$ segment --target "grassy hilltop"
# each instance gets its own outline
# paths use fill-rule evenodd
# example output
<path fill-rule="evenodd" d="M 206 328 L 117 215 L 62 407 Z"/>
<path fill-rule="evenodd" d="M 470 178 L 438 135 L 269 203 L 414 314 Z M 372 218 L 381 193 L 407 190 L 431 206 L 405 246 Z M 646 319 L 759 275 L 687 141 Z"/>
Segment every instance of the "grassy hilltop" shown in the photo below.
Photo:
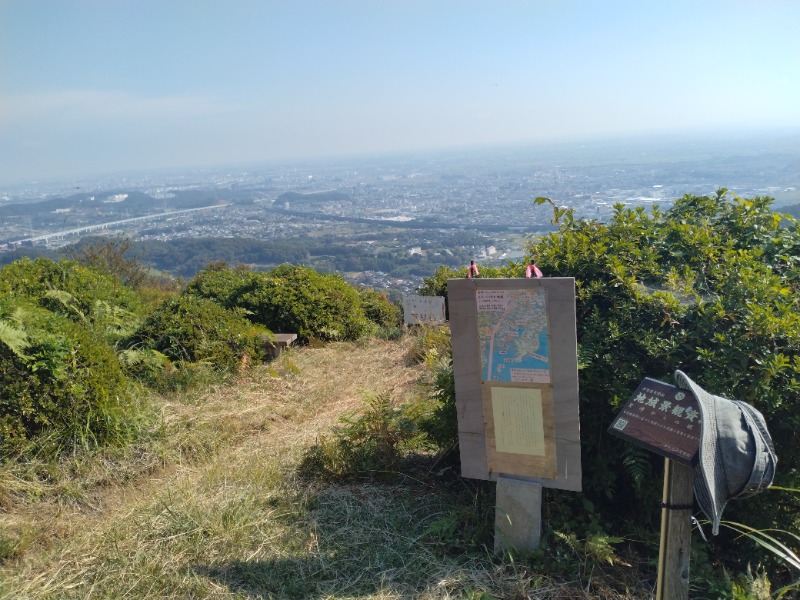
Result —
<path fill-rule="evenodd" d="M 662 459 L 605 433 L 616 411 L 646 375 L 667 381 L 679 367 L 712 392 L 749 401 L 764 413 L 780 459 L 774 487 L 756 497 L 730 503 L 720 535 L 707 541 L 693 533 L 691 597 L 763 598 L 797 591 L 800 568 L 800 230 L 796 220 L 772 212 L 770 198 L 741 199 L 721 191 L 709 197 L 684 196 L 665 212 L 617 207 L 609 223 L 575 219 L 571 212 L 550 203 L 559 231 L 531 242 L 529 252 L 548 275 L 576 278 L 584 492 L 545 491 L 542 549 L 534 553 L 493 555 L 494 485 L 459 477 L 453 377 L 448 328 L 401 329 L 399 308 L 378 292 L 351 287 L 341 277 L 287 264 L 263 273 L 211 263 L 184 287 L 154 280 L 115 243 L 85 248 L 73 261 L 19 260 L 0 270 L 0 598 L 650 598 L 655 586 Z M 446 280 L 465 273 L 442 267 L 426 279 L 420 293 L 446 295 Z M 271 361 L 272 332 L 297 332 L 298 345 Z M 482 277 L 520 277 L 525 263 L 509 263 L 500 269 L 481 268 Z M 737 522 L 764 533 L 741 536 Z M 695 510 L 702 531 L 709 532 L 703 514 Z"/>

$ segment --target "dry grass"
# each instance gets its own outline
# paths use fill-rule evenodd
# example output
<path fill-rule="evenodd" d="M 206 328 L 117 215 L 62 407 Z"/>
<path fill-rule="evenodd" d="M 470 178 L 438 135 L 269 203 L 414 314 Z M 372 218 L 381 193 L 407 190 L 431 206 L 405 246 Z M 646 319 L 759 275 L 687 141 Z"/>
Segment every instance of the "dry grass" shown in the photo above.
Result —
<path fill-rule="evenodd" d="M 589 598 L 587 590 L 539 576 L 512 561 L 500 561 L 482 548 L 454 548 L 459 532 L 440 533 L 442 524 L 457 522 L 458 511 L 470 510 L 469 501 L 425 483 L 328 485 L 298 480 L 295 467 L 303 451 L 347 413 L 361 409 L 365 394 L 390 392 L 397 403 L 411 400 L 420 393 L 421 366 L 407 363 L 412 338 L 396 342 L 370 341 L 358 344 L 337 344 L 288 352 L 271 365 L 252 370 L 234 384 L 163 401 L 164 438 L 157 447 L 116 456 L 96 457 L 27 483 L 8 470 L 0 473 L 0 539 L 17 547 L 4 549 L 8 559 L 0 571 L 0 598 L 429 598 Z"/>

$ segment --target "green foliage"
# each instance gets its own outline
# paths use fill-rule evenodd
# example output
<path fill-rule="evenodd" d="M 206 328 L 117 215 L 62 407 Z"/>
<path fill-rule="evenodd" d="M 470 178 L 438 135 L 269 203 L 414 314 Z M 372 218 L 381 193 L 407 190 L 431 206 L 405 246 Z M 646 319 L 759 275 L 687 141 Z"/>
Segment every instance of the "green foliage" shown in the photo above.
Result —
<path fill-rule="evenodd" d="M 771 591 L 771 584 L 766 573 L 762 571 L 754 574 L 748 565 L 747 572 L 732 582 L 731 591 L 731 597 L 735 600 L 771 600 L 772 596 Z"/>
<path fill-rule="evenodd" d="M 367 319 L 378 326 L 385 329 L 395 329 L 401 326 L 403 322 L 402 308 L 390 301 L 387 295 L 369 288 L 358 288 L 358 292 L 362 308 Z"/>
<path fill-rule="evenodd" d="M 56 451 L 77 446 L 87 448 L 105 444 L 121 444 L 135 438 L 146 414 L 138 404 L 111 348 L 93 335 L 91 331 L 63 316 L 33 305 L 15 301 L 0 301 L 0 435 L 0 452 L 7 453 L 18 450 L 36 438 L 46 447 Z"/>
<path fill-rule="evenodd" d="M 455 449 L 458 442 L 458 427 L 455 394 L 455 382 L 452 363 L 452 358 L 448 356 L 440 360 L 432 367 L 431 371 L 428 396 L 424 404 L 426 408 L 417 419 L 418 426 L 422 432 L 426 434 L 428 440 L 437 447 L 446 451 Z"/>
<path fill-rule="evenodd" d="M 575 219 L 571 210 L 552 206 L 559 231 L 539 239 L 528 249 L 548 275 L 576 277 L 584 492 L 605 514 L 616 515 L 621 526 L 635 513 L 640 520 L 656 523 L 661 458 L 633 453 L 626 443 L 604 433 L 615 412 L 645 376 L 671 382 L 674 369 L 681 368 L 712 393 L 747 400 L 764 413 L 780 459 L 775 483 L 796 488 L 800 478 L 800 245 L 800 233 L 796 220 L 771 212 L 769 198 L 740 199 L 721 190 L 713 196 L 683 196 L 668 211 L 632 209 L 617 204 L 609 223 Z M 726 513 L 759 529 L 790 526 L 796 531 L 800 509 L 796 497 L 772 491 L 727 506 Z M 754 550 L 742 540 L 720 535 L 720 548 L 733 544 L 727 558 L 743 569 Z M 553 203 L 540 197 L 536 204 Z"/>
<path fill-rule="evenodd" d="M 447 288 L 447 280 L 453 278 L 459 277 L 458 271 L 444 266 L 439 266 L 432 276 L 423 279 L 423 285 L 418 288 L 418 293 L 423 296 L 446 296 Z M 464 277 L 466 270 L 465 268 L 463 273 L 459 276 Z"/>
<path fill-rule="evenodd" d="M 238 267 L 230 268 L 222 263 L 207 264 L 205 269 L 201 271 L 187 284 L 186 293 L 203 298 L 208 298 L 227 308 L 239 307 L 241 295 L 252 290 L 262 276 L 247 269 Z"/>
<path fill-rule="evenodd" d="M 115 276 L 98 273 L 95 269 L 67 261 L 56 262 L 42 258 L 32 261 L 25 258 L 5 266 L 0 272 L 0 296 L 32 302 L 92 329 L 96 334 L 112 343 L 129 334 L 136 326 L 142 305 L 134 292 L 120 283 Z"/>
<path fill-rule="evenodd" d="M 335 429 L 331 435 L 322 437 L 306 453 L 299 468 L 302 474 L 334 479 L 342 479 L 367 476 L 390 475 L 397 471 L 407 450 L 419 445 L 419 432 L 403 410 L 394 406 L 388 393 L 368 396 L 365 400 L 366 408 L 360 415 L 349 415 L 342 418 L 340 426 Z"/>
<path fill-rule="evenodd" d="M 118 358 L 120 363 L 127 375 L 151 388 L 161 392 L 173 391 L 185 386 L 175 385 L 177 377 L 170 377 L 177 371 L 168 357 L 157 350 L 151 349 L 139 349 L 131 348 L 118 352 Z"/>
<path fill-rule="evenodd" d="M 265 350 L 261 336 L 267 333 L 264 329 L 253 325 L 240 314 L 224 308 L 211 300 L 186 294 L 176 298 L 170 299 L 150 315 L 142 325 L 126 343 L 128 349 L 156 351 L 173 362 L 197 363 L 205 362 L 222 371 L 231 371 L 237 368 L 245 356 L 257 359 L 263 358 Z M 160 356 L 156 354 L 147 359 L 131 354 L 126 363 L 134 367 L 152 372 Z"/>
<path fill-rule="evenodd" d="M 368 325 L 357 291 L 337 275 L 321 274 L 307 267 L 283 265 L 265 274 L 251 292 L 242 295 L 241 304 L 250 314 L 251 319 L 275 331 L 296 332 L 300 340 L 318 339 L 324 341 L 357 339 L 366 332 Z"/>
<path fill-rule="evenodd" d="M 416 363 L 420 362 L 424 362 L 430 367 L 437 363 L 439 359 L 446 356 L 450 356 L 451 352 L 450 330 L 448 325 L 436 326 L 421 325 L 414 327 L 411 331 L 414 341 L 409 352 L 409 360 Z"/>
<path fill-rule="evenodd" d="M 591 535 L 585 539 L 578 539 L 577 535 L 573 533 L 566 534 L 561 532 L 554 532 L 554 536 L 561 541 L 566 548 L 577 556 L 584 564 L 584 570 L 594 565 L 604 563 L 611 565 L 621 560 L 615 553 L 613 545 L 621 543 L 624 539 L 601 533 L 596 533 Z"/>
<path fill-rule="evenodd" d="M 775 592 L 776 597 L 780 598 L 790 592 L 797 593 L 800 589 L 800 551 L 793 549 L 790 544 L 797 545 L 800 541 L 800 535 L 784 530 L 759 530 L 743 524 L 724 520 L 721 525 L 740 535 L 751 540 L 767 551 L 776 559 L 788 569 L 790 575 L 786 578 L 791 582 Z M 765 572 L 753 575 L 748 564 L 747 574 L 740 577 L 740 582 L 734 582 L 733 586 L 734 592 L 741 592 L 735 595 L 742 598 L 771 598 L 770 591 L 771 585 Z M 798 490 L 791 490 L 796 494 Z"/>
<path fill-rule="evenodd" d="M 452 361 L 450 330 L 448 326 L 422 326 L 417 327 L 412 331 L 415 341 L 410 350 L 409 359 L 414 362 L 423 362 L 426 367 L 426 374 L 422 382 L 427 393 L 412 409 L 413 419 L 430 444 L 448 454 L 456 449 L 458 440 L 458 427 L 455 397 L 455 382 Z"/>
<path fill-rule="evenodd" d="M 296 333 L 303 343 L 313 339 L 324 341 L 337 340 L 354 340 L 368 332 L 371 326 L 362 303 L 365 297 L 379 326 L 391 322 L 394 317 L 392 309 L 372 296 L 361 294 L 338 275 L 318 273 L 312 269 L 300 266 L 283 265 L 265 273 L 253 273 L 244 269 L 221 268 L 203 271 L 188 284 L 186 293 L 212 299 L 228 309 L 241 308 L 249 319 L 276 332 Z"/>
<path fill-rule="evenodd" d="M 138 259 L 130 256 L 132 244 L 131 240 L 104 239 L 86 244 L 81 244 L 71 247 L 68 252 L 69 257 L 80 264 L 94 268 L 97 272 L 114 278 L 130 288 L 140 288 L 147 280 L 147 270 Z"/>

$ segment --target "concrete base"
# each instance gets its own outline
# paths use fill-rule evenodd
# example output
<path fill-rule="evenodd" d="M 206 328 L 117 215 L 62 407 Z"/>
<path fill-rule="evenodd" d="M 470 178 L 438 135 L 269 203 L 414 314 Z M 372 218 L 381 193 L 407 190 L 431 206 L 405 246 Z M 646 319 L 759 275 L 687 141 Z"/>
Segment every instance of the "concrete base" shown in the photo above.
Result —
<path fill-rule="evenodd" d="M 496 505 L 494 549 L 497 554 L 505 550 L 531 551 L 538 549 L 540 543 L 541 531 L 542 484 L 514 478 L 499 476 L 497 480 L 496 495 Z"/>

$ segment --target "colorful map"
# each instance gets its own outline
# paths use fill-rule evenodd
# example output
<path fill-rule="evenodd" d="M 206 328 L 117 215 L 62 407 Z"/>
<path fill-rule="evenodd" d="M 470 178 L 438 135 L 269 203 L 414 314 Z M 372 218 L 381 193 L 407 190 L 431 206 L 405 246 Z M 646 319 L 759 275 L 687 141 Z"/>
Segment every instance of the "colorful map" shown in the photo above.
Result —
<path fill-rule="evenodd" d="M 543 289 L 519 290 L 480 290 L 476 291 L 478 330 L 481 354 L 481 372 L 483 381 L 494 381 L 540 383 L 550 383 L 548 328 L 545 293 Z"/>

